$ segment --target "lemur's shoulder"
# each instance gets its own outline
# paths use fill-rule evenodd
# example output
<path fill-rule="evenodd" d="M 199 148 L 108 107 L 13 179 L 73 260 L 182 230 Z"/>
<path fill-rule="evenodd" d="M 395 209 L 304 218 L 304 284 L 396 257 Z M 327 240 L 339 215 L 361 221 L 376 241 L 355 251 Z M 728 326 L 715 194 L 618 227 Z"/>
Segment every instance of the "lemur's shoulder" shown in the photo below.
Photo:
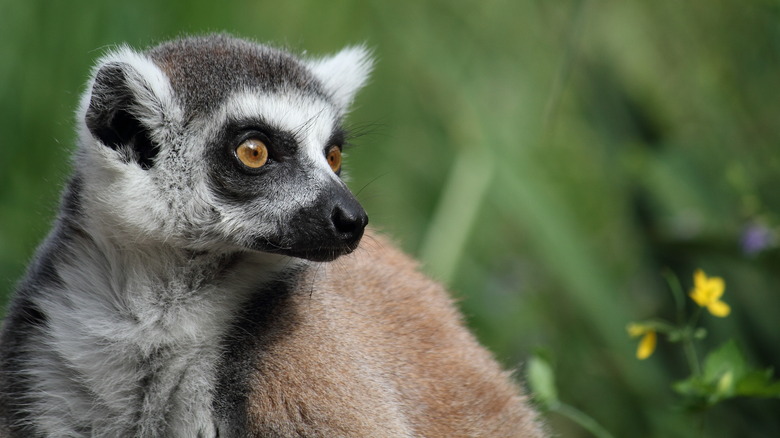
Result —
<path fill-rule="evenodd" d="M 259 435 L 292 433 L 292 428 L 316 424 L 319 436 L 425 437 L 490 436 L 536 436 L 539 432 L 535 417 L 510 374 L 501 370 L 487 351 L 480 346 L 463 324 L 450 296 L 441 285 L 421 273 L 417 263 L 380 234 L 369 231 L 357 251 L 332 262 L 314 267 L 299 278 L 284 319 L 287 326 L 277 338 L 256 351 L 247 383 L 251 390 L 246 403 L 247 427 Z"/>

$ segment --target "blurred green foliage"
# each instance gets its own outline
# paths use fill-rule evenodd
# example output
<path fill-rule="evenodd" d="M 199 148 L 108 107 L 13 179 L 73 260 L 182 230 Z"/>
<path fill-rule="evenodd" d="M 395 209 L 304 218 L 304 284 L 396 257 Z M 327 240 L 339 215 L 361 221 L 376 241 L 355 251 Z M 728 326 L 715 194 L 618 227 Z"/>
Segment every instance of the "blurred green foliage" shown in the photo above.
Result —
<path fill-rule="evenodd" d="M 3 303 L 53 219 L 60 189 L 67 176 L 74 135 L 73 113 L 93 62 L 107 48 L 123 42 L 139 48 L 182 34 L 224 31 L 319 56 L 348 44 L 366 42 L 379 60 L 371 83 L 359 96 L 349 124 L 361 134 L 347 160 L 351 183 L 375 224 L 397 238 L 406 250 L 421 257 L 427 270 L 452 286 L 477 334 L 508 367 L 520 366 L 536 345 L 546 348 L 554 357 L 559 396 L 619 437 L 780 436 L 779 400 L 733 400 L 719 405 L 702 420 L 680 409 L 667 383 L 685 377 L 685 357 L 662 343 L 652 358 L 638 363 L 624 327 L 629 320 L 675 314 L 659 272 L 667 267 L 686 280 L 697 266 L 726 279 L 732 315 L 710 328 L 711 348 L 725 338 L 736 337 L 750 361 L 768 367 L 780 364 L 777 226 L 780 221 L 780 7 L 775 0 L 735 2 L 709 0 L 475 1 L 173 1 L 0 0 L 0 296 Z M 580 426 L 552 413 L 548 420 L 559 437 L 589 436 Z M 747 231 L 751 240 L 747 252 L 742 243 Z"/>

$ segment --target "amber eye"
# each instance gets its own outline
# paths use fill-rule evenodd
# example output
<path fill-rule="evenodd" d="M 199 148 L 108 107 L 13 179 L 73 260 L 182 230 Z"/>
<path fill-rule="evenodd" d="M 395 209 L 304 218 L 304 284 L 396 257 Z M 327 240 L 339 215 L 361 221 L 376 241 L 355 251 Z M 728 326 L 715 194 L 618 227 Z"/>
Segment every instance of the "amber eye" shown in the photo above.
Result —
<path fill-rule="evenodd" d="M 328 151 L 326 156 L 330 167 L 335 173 L 339 173 L 341 169 L 342 158 L 342 154 L 341 149 L 337 146 L 332 146 Z"/>
<path fill-rule="evenodd" d="M 253 138 L 244 141 L 236 148 L 235 153 L 238 159 L 246 166 L 252 168 L 260 168 L 267 162 L 268 156 L 268 150 L 266 146 L 262 141 Z"/>

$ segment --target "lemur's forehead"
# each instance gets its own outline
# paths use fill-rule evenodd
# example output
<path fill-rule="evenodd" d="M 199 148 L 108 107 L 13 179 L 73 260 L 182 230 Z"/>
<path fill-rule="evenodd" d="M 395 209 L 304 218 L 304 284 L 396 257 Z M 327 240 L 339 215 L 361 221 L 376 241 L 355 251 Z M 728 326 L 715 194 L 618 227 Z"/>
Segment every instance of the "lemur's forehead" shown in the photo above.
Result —
<path fill-rule="evenodd" d="M 190 114 L 208 114 L 222 106 L 230 95 L 250 89 L 259 92 L 273 93 L 282 90 L 293 90 L 327 99 L 321 85 L 299 60 L 285 52 L 265 46 L 221 35 L 183 39 L 166 43 L 149 51 L 148 55 L 169 78 L 175 93 Z"/>
<path fill-rule="evenodd" d="M 272 91 L 258 92 L 254 90 L 244 90 L 232 93 L 225 100 L 219 112 L 219 125 L 224 125 L 230 121 L 259 122 L 276 130 L 291 134 L 300 142 L 316 143 L 327 140 L 338 127 L 340 117 L 336 110 L 325 100 L 315 95 L 286 91 Z"/>

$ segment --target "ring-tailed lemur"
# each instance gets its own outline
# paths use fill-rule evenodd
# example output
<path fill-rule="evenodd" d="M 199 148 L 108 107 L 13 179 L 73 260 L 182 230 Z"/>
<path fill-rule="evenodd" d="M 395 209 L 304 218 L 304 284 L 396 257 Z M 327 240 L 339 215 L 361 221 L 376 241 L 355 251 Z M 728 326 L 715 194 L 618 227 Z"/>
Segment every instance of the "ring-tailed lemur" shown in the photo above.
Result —
<path fill-rule="evenodd" d="M 542 436 L 533 414 L 516 386 L 466 330 L 445 291 L 416 271 L 416 265 L 376 234 L 358 250 L 368 216 L 340 178 L 344 113 L 372 67 L 366 49 L 355 46 L 323 59 L 301 59 L 279 50 L 223 35 L 174 40 L 141 53 L 122 47 L 101 58 L 95 69 L 79 109 L 79 147 L 75 155 L 73 175 L 63 195 L 59 216 L 11 301 L 0 338 L 0 435 L 27 437 L 377 437 Z"/>

